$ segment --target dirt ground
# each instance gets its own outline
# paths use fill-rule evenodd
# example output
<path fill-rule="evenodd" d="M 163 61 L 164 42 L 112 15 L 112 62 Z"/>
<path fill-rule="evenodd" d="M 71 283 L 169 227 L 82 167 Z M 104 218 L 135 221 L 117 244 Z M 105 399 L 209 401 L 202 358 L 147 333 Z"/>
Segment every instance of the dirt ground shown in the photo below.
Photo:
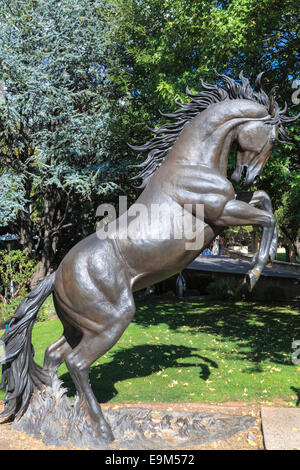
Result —
<path fill-rule="evenodd" d="M 227 440 L 218 441 L 198 446 L 188 447 L 184 447 L 184 450 L 264 450 L 263 436 L 261 429 L 261 423 L 260 408 L 253 406 L 247 406 L 237 403 L 227 403 L 220 405 L 209 405 L 200 403 L 184 404 L 172 403 L 156 404 L 138 403 L 139 407 L 151 408 L 152 410 L 177 411 L 181 410 L 192 412 L 202 411 L 216 413 L 224 413 L 242 415 L 249 415 L 255 417 L 255 425 L 245 431 L 239 432 Z M 82 448 L 60 446 L 60 447 L 45 445 L 41 439 L 37 439 L 23 432 L 12 429 L 9 423 L 0 424 L 0 450 L 82 450 Z M 116 404 L 117 405 L 107 404 L 102 405 L 103 410 L 109 407 L 132 407 L 132 405 Z M 4 408 L 0 405 L 0 411 Z"/>

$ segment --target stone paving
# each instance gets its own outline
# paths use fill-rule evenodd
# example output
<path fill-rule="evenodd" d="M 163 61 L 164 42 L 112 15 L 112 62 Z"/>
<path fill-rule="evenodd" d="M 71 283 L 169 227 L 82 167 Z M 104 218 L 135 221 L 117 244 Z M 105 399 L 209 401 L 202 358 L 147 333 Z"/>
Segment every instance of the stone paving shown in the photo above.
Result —
<path fill-rule="evenodd" d="M 300 409 L 294 408 L 286 408 L 262 407 L 261 409 L 262 431 L 264 439 L 264 445 L 267 450 L 300 450 Z"/>

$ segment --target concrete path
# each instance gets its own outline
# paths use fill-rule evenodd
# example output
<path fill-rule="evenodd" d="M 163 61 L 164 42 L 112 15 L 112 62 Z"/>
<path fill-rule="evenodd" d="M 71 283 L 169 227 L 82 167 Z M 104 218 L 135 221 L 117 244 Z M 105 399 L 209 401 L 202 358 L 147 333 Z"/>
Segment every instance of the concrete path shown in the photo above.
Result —
<path fill-rule="evenodd" d="M 300 450 L 300 409 L 296 408 L 287 408 L 261 407 L 261 414 L 262 430 L 265 449 L 268 450 Z"/>

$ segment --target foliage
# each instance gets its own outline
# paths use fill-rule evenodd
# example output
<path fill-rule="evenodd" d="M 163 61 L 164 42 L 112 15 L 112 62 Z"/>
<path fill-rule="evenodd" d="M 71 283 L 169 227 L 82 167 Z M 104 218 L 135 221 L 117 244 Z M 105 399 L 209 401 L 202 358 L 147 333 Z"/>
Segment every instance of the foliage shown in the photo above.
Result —
<path fill-rule="evenodd" d="M 210 283 L 207 288 L 208 298 L 213 300 L 232 301 L 252 301 L 257 295 L 257 294 L 250 292 L 248 287 L 246 283 L 241 283 L 234 287 L 233 285 L 225 280 L 218 280 Z M 277 282 L 264 282 L 264 288 L 260 292 L 259 296 L 259 300 L 269 302 L 280 300 L 281 301 L 285 299 L 285 292 L 283 287 Z"/>
<path fill-rule="evenodd" d="M 234 291 L 231 285 L 225 280 L 217 280 L 219 281 L 214 281 L 210 283 L 207 287 L 207 292 L 210 299 L 223 300 L 233 300 L 234 296 Z"/>
<path fill-rule="evenodd" d="M 0 302 L 0 328 L 5 328 L 5 325 L 9 323 L 10 320 L 14 314 L 18 306 L 24 299 L 24 295 L 19 294 L 11 299 L 9 303 Z M 40 308 L 37 317 L 36 322 L 44 322 L 48 320 L 55 315 L 55 311 L 52 299 L 50 295 L 46 300 Z"/>
<path fill-rule="evenodd" d="M 12 298 L 10 298 L 10 303 L 0 302 L 0 327 L 5 329 L 5 325 L 8 324 L 13 315 L 14 315 L 15 311 L 20 303 L 24 298 L 24 297 L 20 295 Z"/>
<path fill-rule="evenodd" d="M 81 194 L 85 194 L 99 184 L 98 191 L 106 191 L 109 182 L 99 180 L 105 149 L 104 141 L 108 138 L 104 91 L 106 87 L 104 70 L 105 62 L 105 42 L 98 39 L 104 34 L 104 26 L 96 14 L 99 3 L 85 0 L 77 2 L 67 1 L 59 2 L 52 0 L 48 2 L 32 1 L 23 4 L 18 1 L 2 1 L 2 10 L 5 20 L 1 22 L 1 78 L 5 85 L 5 99 L 2 103 L 1 116 L 2 160 L 16 172 L 22 174 L 29 171 L 32 178 L 33 189 L 41 191 L 45 186 L 56 186 L 63 189 L 74 189 Z"/>
<path fill-rule="evenodd" d="M 264 80 L 267 93 L 274 86 L 278 87 L 276 100 L 283 105 L 285 100 L 293 115 L 296 105 L 291 102 L 292 92 L 292 81 L 298 78 L 299 70 L 299 50 L 298 46 L 299 22 L 297 18 L 298 2 L 294 0 L 283 2 L 276 0 L 238 0 L 214 2 L 207 0 L 110 0 L 111 8 L 105 11 L 114 27 L 109 32 L 109 36 L 115 38 L 124 54 L 119 54 L 118 61 L 112 69 L 111 78 L 123 92 L 123 110 L 120 122 L 134 122 L 134 132 L 129 133 L 135 143 L 140 143 L 150 136 L 145 129 L 145 123 L 155 128 L 162 124 L 163 118 L 158 115 L 158 109 L 168 113 L 174 106 L 174 100 L 186 101 L 185 89 L 187 85 L 193 92 L 201 89 L 200 78 L 207 82 L 215 83 L 216 79 L 214 69 L 237 78 L 240 71 L 253 80 L 261 71 L 265 72 Z M 257 188 L 266 190 L 272 199 L 274 211 L 280 207 L 283 194 L 290 185 L 293 178 L 292 173 L 299 170 L 298 164 L 299 160 L 299 122 L 290 127 L 290 137 L 292 145 L 277 145 L 265 169 Z M 229 175 L 234 164 L 233 153 L 229 162 Z"/>
<path fill-rule="evenodd" d="M 159 114 L 159 109 L 168 113 L 174 106 L 174 100 L 186 101 L 185 89 L 187 84 L 192 91 L 200 90 L 200 78 L 215 83 L 214 68 L 235 78 L 241 70 L 252 80 L 264 69 L 266 92 L 277 84 L 279 104 L 286 101 L 293 114 L 296 106 L 291 103 L 292 83 L 299 72 L 297 2 L 293 0 L 234 0 L 230 1 L 192 0 L 83 0 L 41 1 L 0 0 L 2 16 L 0 27 L 0 178 L 5 187 L 0 196 L 0 223 L 6 223 L 17 215 L 14 225 L 10 222 L 10 230 L 19 232 L 21 244 L 33 250 L 32 235 L 38 235 L 37 255 L 41 261 L 42 276 L 58 263 L 69 247 L 94 230 L 96 206 L 102 201 L 117 202 L 117 197 L 126 192 L 131 203 L 138 194 L 129 178 L 136 171 L 128 167 L 128 163 L 139 163 L 140 157 L 128 149 L 127 143 L 142 143 L 151 136 L 147 126 L 156 127 L 165 120 Z M 299 156 L 294 144 L 276 147 L 258 186 L 270 194 L 275 211 L 280 208 L 282 199 L 298 170 Z M 299 123 L 291 126 L 291 142 L 298 144 Z M 15 188 L 8 190 L 13 177 Z M 229 173 L 234 163 L 232 158 L 229 163 Z"/>
<path fill-rule="evenodd" d="M 15 175 L 11 172 L 7 171 L 7 172 L 0 175 L 0 189 L 1 187 L 0 196 L 0 226 L 4 226 L 8 224 L 11 220 L 15 219 L 18 211 L 24 209 L 25 200 L 23 194 L 23 187 L 22 183 L 23 179 L 22 175 Z"/>
<path fill-rule="evenodd" d="M 297 75 L 297 33 L 299 26 L 297 19 L 297 1 L 289 0 L 283 4 L 277 0 L 235 0 L 228 2 L 220 2 L 185 0 L 111 0 L 110 17 L 115 27 L 110 30 L 109 34 L 117 38 L 118 43 L 124 47 L 126 55 L 120 57 L 121 62 L 111 78 L 116 80 L 125 92 L 128 100 L 132 100 L 132 95 L 139 104 L 149 108 L 149 103 L 157 108 L 173 105 L 174 99 L 183 99 L 186 86 L 199 88 L 199 78 L 215 81 L 214 68 L 237 76 L 238 72 L 243 68 L 245 74 L 254 77 L 262 70 L 267 71 L 267 82 L 272 78 L 271 83 L 284 85 L 284 91 L 291 95 L 291 91 L 289 74 Z"/>
<path fill-rule="evenodd" d="M 111 137 L 108 99 L 113 93 L 113 88 L 107 78 L 107 59 L 112 53 L 112 45 L 106 39 L 106 26 L 99 13 L 103 6 L 103 1 L 77 0 L 50 1 L 32 0 L 23 3 L 18 0 L 1 0 L 0 45 L 0 79 L 1 89 L 0 112 L 0 173 L 15 179 L 13 190 L 2 192 L 1 197 L 4 201 L 0 208 L 2 223 L 8 222 L 7 212 L 14 202 L 18 203 L 10 216 L 17 216 L 13 229 L 19 233 L 20 243 L 31 251 L 33 247 L 32 235 L 39 235 L 38 250 L 44 276 L 54 261 L 57 244 L 61 231 L 78 222 L 72 214 L 72 208 L 78 199 L 84 205 L 92 196 L 96 198 L 108 194 L 117 187 L 114 173 L 119 166 L 117 154 L 115 159 L 111 150 Z"/>
<path fill-rule="evenodd" d="M 248 285 L 245 283 L 241 283 L 236 286 L 234 286 L 229 282 L 225 280 L 218 280 L 210 283 L 207 287 L 208 298 L 213 300 L 234 301 L 248 301 L 252 300 L 253 296 L 249 289 Z M 270 297 L 266 300 L 272 300 Z"/>
<path fill-rule="evenodd" d="M 237 245 L 248 246 L 251 244 L 252 226 L 232 226 L 228 228 L 227 228 L 222 232 L 222 236 L 226 241 L 227 244 L 230 243 L 230 245 Z"/>
<path fill-rule="evenodd" d="M 28 250 L 24 249 L 25 250 L 13 250 L 9 251 L 5 250 L 0 250 L 0 281 L 2 290 L 0 293 L 0 298 L 2 302 L 9 303 L 16 297 L 25 295 L 26 286 L 37 268 L 38 267 L 34 259 L 29 257 Z M 11 285 L 13 284 L 14 288 L 14 292 L 12 296 Z"/>
<path fill-rule="evenodd" d="M 239 284 L 234 291 L 234 300 L 237 301 L 250 301 L 252 298 L 252 294 L 249 290 L 249 288 L 247 284 L 245 283 L 241 283 L 243 284 Z"/>
<path fill-rule="evenodd" d="M 265 283 L 263 292 L 262 293 L 262 300 L 269 302 L 280 300 L 282 300 L 281 301 L 285 299 L 285 292 L 283 287 L 281 286 L 279 282 L 267 282 L 269 283 Z"/>
<path fill-rule="evenodd" d="M 300 235 L 300 175 L 295 173 L 294 173 L 291 178 L 290 184 L 283 194 L 282 200 L 280 206 L 276 212 L 276 218 L 280 228 L 284 235 L 289 239 L 291 243 L 295 243 L 296 240 Z"/>
<path fill-rule="evenodd" d="M 51 317 L 55 316 L 56 318 L 56 312 L 53 304 L 53 300 L 52 296 L 49 296 L 40 308 L 37 317 L 37 322 L 43 322 L 48 321 Z"/>

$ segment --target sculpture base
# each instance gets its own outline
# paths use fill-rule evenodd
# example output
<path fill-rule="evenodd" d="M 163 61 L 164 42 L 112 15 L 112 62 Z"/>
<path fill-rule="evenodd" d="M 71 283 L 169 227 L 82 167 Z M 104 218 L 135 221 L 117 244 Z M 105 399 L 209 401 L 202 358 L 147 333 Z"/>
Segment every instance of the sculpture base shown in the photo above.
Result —
<path fill-rule="evenodd" d="M 217 413 L 155 410 L 137 406 L 125 407 L 112 406 L 102 411 L 112 429 L 115 439 L 111 444 L 101 441 L 94 435 L 93 430 L 88 424 L 82 411 L 78 411 L 76 398 L 72 404 L 66 395 L 66 390 L 62 388 L 59 380 L 55 378 L 52 388 L 48 388 L 42 393 L 34 394 L 27 410 L 20 420 L 12 424 L 13 428 L 21 430 L 42 440 L 45 444 L 50 445 L 108 450 L 116 449 L 141 450 L 147 449 L 156 450 L 180 449 L 218 441 L 228 439 L 238 432 L 248 429 L 255 424 L 255 418 L 251 416 L 243 416 Z"/>

